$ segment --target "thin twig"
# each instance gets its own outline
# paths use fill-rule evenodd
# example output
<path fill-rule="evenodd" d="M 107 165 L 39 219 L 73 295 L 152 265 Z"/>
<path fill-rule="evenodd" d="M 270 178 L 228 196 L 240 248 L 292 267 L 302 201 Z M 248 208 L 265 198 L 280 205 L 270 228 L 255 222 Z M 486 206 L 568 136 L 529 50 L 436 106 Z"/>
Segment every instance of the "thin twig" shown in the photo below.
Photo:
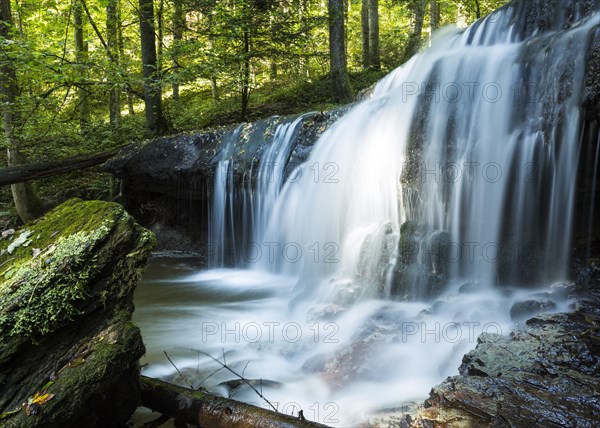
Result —
<path fill-rule="evenodd" d="M 235 371 L 225 363 L 218 360 L 218 359 L 207 353 L 197 349 L 191 348 L 188 350 L 196 352 L 206 356 L 219 364 L 224 368 L 239 378 L 247 385 L 261 398 L 276 412 L 278 412 L 277 408 L 260 392 L 245 378 L 241 375 Z M 223 351 L 223 356 L 225 359 L 225 355 Z"/>
<path fill-rule="evenodd" d="M 194 389 L 193 385 L 192 385 L 178 368 L 173 362 L 168 355 L 166 351 L 163 351 L 166 357 L 171 364 L 176 370 L 184 381 L 188 384 L 191 389 Z"/>

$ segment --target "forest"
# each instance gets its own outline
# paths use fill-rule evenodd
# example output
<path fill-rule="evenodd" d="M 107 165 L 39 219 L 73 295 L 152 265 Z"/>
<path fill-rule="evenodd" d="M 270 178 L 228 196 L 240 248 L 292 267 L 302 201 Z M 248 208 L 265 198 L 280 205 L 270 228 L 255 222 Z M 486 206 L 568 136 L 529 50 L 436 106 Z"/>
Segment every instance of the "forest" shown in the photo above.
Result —
<path fill-rule="evenodd" d="M 597 427 L 600 345 L 600 0 L 0 0 L 0 428 L 300 428 L 359 427 L 368 428 Z"/>
<path fill-rule="evenodd" d="M 505 0 L 362 0 L 339 1 L 289 0 L 278 1 L 154 0 L 86 0 L 2 0 L 0 32 L 3 121 L 0 143 L 6 155 L 0 158 L 3 166 L 54 161 L 73 156 L 97 154 L 152 137 L 232 124 L 277 115 L 324 110 L 353 100 L 355 96 L 429 44 L 433 31 L 448 24 L 464 27 L 500 6 Z M 50 206 L 72 196 L 106 199 L 114 197 L 114 185 L 109 176 L 87 171 L 18 185 L 23 204 L 17 204 L 21 218 L 28 221 Z M 7 229 L 19 221 L 9 189 L 3 186 L 0 196 L 0 223 Z"/>

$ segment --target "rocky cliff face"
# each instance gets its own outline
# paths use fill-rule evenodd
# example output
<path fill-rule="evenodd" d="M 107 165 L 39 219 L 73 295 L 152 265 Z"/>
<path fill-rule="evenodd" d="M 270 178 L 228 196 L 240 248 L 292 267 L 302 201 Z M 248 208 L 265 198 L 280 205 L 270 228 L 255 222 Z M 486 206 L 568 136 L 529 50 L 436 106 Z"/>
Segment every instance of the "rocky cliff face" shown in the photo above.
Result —
<path fill-rule="evenodd" d="M 154 245 L 154 238 L 150 232 L 142 228 L 117 204 L 95 201 L 70 200 L 57 208 L 35 223 L 27 225 L 13 234 L 5 233 L 0 243 L 0 426 L 31 427 L 116 427 L 126 422 L 139 403 L 139 372 L 138 361 L 144 351 L 140 330 L 131 322 L 133 291 Z"/>

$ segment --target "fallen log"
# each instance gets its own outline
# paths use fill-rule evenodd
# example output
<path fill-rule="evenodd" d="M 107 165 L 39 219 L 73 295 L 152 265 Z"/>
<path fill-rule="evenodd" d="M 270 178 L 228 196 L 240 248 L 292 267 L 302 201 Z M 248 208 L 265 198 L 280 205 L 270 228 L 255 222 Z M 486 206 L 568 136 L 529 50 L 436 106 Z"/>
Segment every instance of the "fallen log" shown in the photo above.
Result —
<path fill-rule="evenodd" d="M 326 428 L 327 426 L 315 422 L 262 408 L 230 399 L 213 395 L 202 391 L 196 391 L 181 387 L 156 379 L 140 375 L 141 383 L 142 406 L 172 417 L 179 421 L 205 428 Z"/>
<path fill-rule="evenodd" d="M 79 156 L 67 158 L 59 160 L 35 164 L 26 164 L 0 168 L 0 186 L 4 186 L 48 177 L 94 166 L 102 164 L 119 153 L 120 149 L 116 149 L 87 156 Z"/>

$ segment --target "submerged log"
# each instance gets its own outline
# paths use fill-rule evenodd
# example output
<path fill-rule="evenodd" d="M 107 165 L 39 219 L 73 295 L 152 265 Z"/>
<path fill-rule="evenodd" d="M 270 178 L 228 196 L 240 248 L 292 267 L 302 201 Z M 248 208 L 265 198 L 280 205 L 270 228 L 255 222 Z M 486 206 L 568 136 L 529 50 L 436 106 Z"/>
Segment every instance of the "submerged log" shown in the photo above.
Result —
<path fill-rule="evenodd" d="M 178 421 L 202 427 L 219 428 L 315 428 L 327 426 L 298 417 L 291 416 L 283 413 L 278 413 L 252 405 L 217 396 L 201 391 L 196 391 L 177 386 L 157 379 L 141 376 L 142 405 L 156 411 L 172 417 Z"/>
<path fill-rule="evenodd" d="M 27 164 L 0 168 L 0 186 L 4 186 L 39 179 L 45 178 L 73 171 L 87 168 L 105 163 L 109 159 L 118 154 L 119 150 L 105 151 L 107 152 L 98 153 L 88 156 L 77 156 L 49 162 L 34 164 Z"/>

